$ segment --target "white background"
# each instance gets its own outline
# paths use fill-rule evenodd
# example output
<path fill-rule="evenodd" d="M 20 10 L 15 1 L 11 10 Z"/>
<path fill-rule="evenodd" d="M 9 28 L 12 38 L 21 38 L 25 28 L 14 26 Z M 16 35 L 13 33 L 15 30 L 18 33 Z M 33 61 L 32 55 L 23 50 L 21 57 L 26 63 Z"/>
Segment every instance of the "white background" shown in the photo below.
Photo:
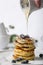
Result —
<path fill-rule="evenodd" d="M 7 32 L 8 34 L 21 34 L 23 33 L 26 34 L 26 18 L 25 18 L 25 15 L 24 12 L 22 10 L 20 5 L 20 0 L 0 0 L 0 23 L 3 22 L 7 28 L 9 29 L 9 32 Z M 42 20 L 43 18 L 40 19 L 40 18 L 39 19 L 37 18 L 37 13 L 34 18 L 34 16 L 32 16 L 33 18 L 32 18 L 32 21 L 36 21 L 36 19 L 38 19 L 39 21 Z M 12 29 L 9 28 L 9 25 L 14 25 L 15 26 L 15 29 L 12 30 Z M 37 12 L 38 13 L 39 11 Z M 40 16 L 41 17 L 42 15 Z M 33 9 L 34 10 L 34 8 Z M 41 10 L 40 11 L 41 11 Z M 43 12 L 43 11 L 42 12 Z"/>
<path fill-rule="evenodd" d="M 26 19 L 25 16 L 20 6 L 20 0 L 0 0 L 0 23 L 3 22 L 7 28 L 9 29 L 9 33 L 8 34 L 15 34 L 16 33 L 16 34 L 21 34 L 22 33 L 26 34 Z M 15 29 L 14 30 L 12 30 L 9 28 L 9 25 L 14 25 L 15 26 Z M 43 15 L 40 16 L 38 16 L 41 17 L 42 16 L 42 18 L 41 19 L 39 18 L 39 19 L 37 18 L 36 19 L 38 19 L 40 21 L 42 20 L 43 21 Z M 34 37 L 34 35 L 36 36 L 36 34 L 35 33 L 38 33 L 34 31 L 35 32 L 33 36 Z M 33 21 L 36 21 L 33 16 Z M 43 10 L 41 12 L 43 12 Z M 38 17 L 36 16 L 37 14 L 35 16 Z M 31 36 L 32 36 L 32 33 Z M 43 48 L 42 46 L 41 46 Z M 39 12 L 39 11 L 38 11 Z M 31 19 L 32 20 L 32 19 Z M 38 35 L 38 34 L 37 34 Z M 40 46 L 40 45 L 39 45 Z M 38 51 L 39 51 L 39 50 Z"/>
<path fill-rule="evenodd" d="M 20 0 L 0 0 L 0 23 L 3 22 L 4 22 L 5 25 L 9 30 L 8 34 L 15 34 L 15 33 L 19 34 L 23 33 L 26 34 L 26 19 L 24 13 L 21 8 L 20 5 Z M 9 28 L 9 25 L 14 25 L 15 27 L 15 29 L 13 30 Z"/>

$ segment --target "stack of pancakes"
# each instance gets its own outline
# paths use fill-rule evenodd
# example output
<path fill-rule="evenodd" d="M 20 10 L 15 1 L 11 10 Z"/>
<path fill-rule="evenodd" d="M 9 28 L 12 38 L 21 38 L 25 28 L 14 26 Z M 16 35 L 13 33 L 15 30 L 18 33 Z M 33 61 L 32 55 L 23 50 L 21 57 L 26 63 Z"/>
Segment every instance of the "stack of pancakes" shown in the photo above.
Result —
<path fill-rule="evenodd" d="M 15 45 L 13 58 L 15 59 L 19 58 L 23 58 L 25 60 L 33 60 L 35 58 L 34 51 L 35 48 L 33 40 L 30 38 L 24 38 L 24 39 L 19 36 L 18 36 L 15 41 L 14 43 Z"/>

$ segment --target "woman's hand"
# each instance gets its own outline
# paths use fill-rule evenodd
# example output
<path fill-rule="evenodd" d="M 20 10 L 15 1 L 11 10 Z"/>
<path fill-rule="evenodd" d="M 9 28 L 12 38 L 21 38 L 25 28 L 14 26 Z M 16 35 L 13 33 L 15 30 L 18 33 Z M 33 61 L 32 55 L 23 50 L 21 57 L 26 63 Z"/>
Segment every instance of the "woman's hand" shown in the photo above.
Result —
<path fill-rule="evenodd" d="M 35 5 L 39 8 L 40 8 L 41 4 L 41 0 L 34 0 Z"/>

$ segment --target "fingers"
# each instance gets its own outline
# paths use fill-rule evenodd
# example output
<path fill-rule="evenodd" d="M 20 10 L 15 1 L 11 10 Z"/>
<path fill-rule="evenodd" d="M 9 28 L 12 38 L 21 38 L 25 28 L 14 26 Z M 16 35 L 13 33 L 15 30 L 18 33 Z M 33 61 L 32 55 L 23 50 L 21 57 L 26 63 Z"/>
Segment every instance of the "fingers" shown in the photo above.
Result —
<path fill-rule="evenodd" d="M 41 0 L 34 0 L 34 4 L 35 2 L 36 7 L 40 8 L 41 6 Z"/>

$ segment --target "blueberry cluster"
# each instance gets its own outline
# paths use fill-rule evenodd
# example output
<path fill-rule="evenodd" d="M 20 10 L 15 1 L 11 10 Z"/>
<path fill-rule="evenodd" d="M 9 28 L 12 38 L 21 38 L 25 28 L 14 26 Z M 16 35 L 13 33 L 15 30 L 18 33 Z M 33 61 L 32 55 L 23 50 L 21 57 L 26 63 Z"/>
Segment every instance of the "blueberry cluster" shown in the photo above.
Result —
<path fill-rule="evenodd" d="M 12 60 L 12 63 L 20 62 L 21 60 L 21 64 L 28 64 L 28 60 L 24 60 L 21 58 L 17 58 L 16 60 Z M 23 60 L 23 61 L 22 62 L 22 60 Z"/>
<path fill-rule="evenodd" d="M 21 34 L 20 36 L 22 39 L 29 38 L 30 38 L 30 36 Z"/>

